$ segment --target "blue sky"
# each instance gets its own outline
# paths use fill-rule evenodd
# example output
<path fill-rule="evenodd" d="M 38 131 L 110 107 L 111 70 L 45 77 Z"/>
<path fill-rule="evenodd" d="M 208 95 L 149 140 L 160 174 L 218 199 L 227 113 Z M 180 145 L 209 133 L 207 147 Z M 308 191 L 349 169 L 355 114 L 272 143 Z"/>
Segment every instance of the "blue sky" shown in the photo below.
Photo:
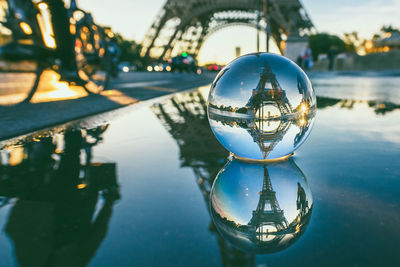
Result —
<path fill-rule="evenodd" d="M 400 0 L 337 0 L 333 1 L 321 0 L 303 0 L 302 2 L 315 25 L 318 31 L 328 32 L 341 35 L 344 32 L 358 31 L 362 37 L 369 37 L 374 33 L 378 31 L 383 24 L 391 24 L 400 28 Z M 86 10 L 91 11 L 98 23 L 112 26 L 115 31 L 122 33 L 125 37 L 141 41 L 146 31 L 149 27 L 157 14 L 167 0 L 150 0 L 146 1 L 138 0 L 115 0 L 111 1 L 85 0 L 78 0 L 79 6 Z M 235 27 L 227 28 L 212 35 L 204 44 L 199 56 L 201 62 L 216 61 L 223 63 L 228 62 L 234 58 L 234 48 L 239 45 L 242 49 L 242 54 L 253 52 L 256 50 L 256 34 L 255 30 L 247 27 L 237 26 Z M 277 51 L 276 48 L 272 48 L 273 51 Z"/>

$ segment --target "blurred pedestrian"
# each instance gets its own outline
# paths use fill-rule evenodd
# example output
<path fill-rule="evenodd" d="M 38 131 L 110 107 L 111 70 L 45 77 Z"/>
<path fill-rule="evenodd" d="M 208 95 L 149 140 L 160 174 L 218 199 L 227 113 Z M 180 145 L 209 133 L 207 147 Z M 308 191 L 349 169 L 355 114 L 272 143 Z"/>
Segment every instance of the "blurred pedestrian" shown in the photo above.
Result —
<path fill-rule="evenodd" d="M 296 62 L 298 66 L 302 66 L 303 62 L 302 56 L 300 55 L 299 55 L 296 60 Z"/>
<path fill-rule="evenodd" d="M 332 45 L 331 45 L 328 51 L 328 58 L 329 64 L 328 68 L 329 70 L 333 70 L 334 66 L 334 62 L 337 52 L 336 46 Z"/>
<path fill-rule="evenodd" d="M 313 64 L 312 51 L 308 44 L 303 50 L 301 54 L 302 62 L 303 64 L 303 68 L 307 70 L 312 68 L 313 66 Z"/>

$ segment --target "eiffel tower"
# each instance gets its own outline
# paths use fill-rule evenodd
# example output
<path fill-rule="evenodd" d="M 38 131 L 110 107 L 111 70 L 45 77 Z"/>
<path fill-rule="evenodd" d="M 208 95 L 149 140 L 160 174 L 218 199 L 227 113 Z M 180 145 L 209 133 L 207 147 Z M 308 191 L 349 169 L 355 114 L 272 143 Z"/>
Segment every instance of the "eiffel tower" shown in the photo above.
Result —
<path fill-rule="evenodd" d="M 185 52 L 197 56 L 201 47 L 206 39 L 215 32 L 228 26 L 243 25 L 249 26 L 257 29 L 264 28 L 266 24 L 262 19 L 263 9 L 263 0 L 168 0 L 160 11 L 156 18 L 144 37 L 142 44 L 141 56 L 147 58 L 151 57 L 160 60 L 166 59 L 181 52 Z M 281 43 L 285 37 L 306 35 L 315 31 L 313 24 L 307 13 L 299 0 L 268 0 L 267 11 L 271 28 L 271 34 L 277 45 L 283 54 L 283 47 Z"/>
<path fill-rule="evenodd" d="M 253 211 L 252 216 L 248 224 L 252 228 L 253 238 L 253 242 L 263 242 L 265 239 L 265 242 L 278 242 L 281 238 L 279 232 L 287 229 L 288 223 L 284 215 L 284 213 L 280 208 L 279 204 L 276 198 L 276 192 L 273 190 L 268 171 L 264 164 L 264 175 L 262 191 L 259 192 L 260 198 L 256 210 Z M 266 226 L 270 226 L 274 227 L 277 231 L 268 232 L 270 231 L 263 228 Z M 273 240 L 268 240 L 268 236 L 273 236 Z"/>
<path fill-rule="evenodd" d="M 198 185 L 204 199 L 208 211 L 211 187 L 217 174 L 225 164 L 224 160 L 227 155 L 226 151 L 216 140 L 213 134 L 210 130 L 204 132 L 204 129 L 209 129 L 207 116 L 206 103 L 201 94 L 198 92 L 185 93 L 166 101 L 160 105 L 155 105 L 151 108 L 175 140 L 179 146 L 181 163 L 184 166 L 191 167 L 195 174 L 197 186 Z M 255 254 L 243 252 L 235 247 L 218 234 L 217 229 L 212 221 L 209 226 L 209 231 L 217 236 L 223 266 L 254 266 L 255 262 Z M 264 173 L 264 182 L 263 189 L 260 193 L 260 200 L 262 192 L 266 192 L 268 187 L 273 192 L 267 170 L 265 168 Z M 256 226 L 248 225 L 250 229 L 249 238 L 256 243 L 260 244 L 261 236 L 256 237 Z M 293 233 L 297 224 L 293 221 L 290 225 L 285 222 L 281 223 L 285 228 L 285 233 Z M 274 237 L 274 241 L 271 241 L 267 244 L 274 246 L 274 242 L 278 243 L 282 239 L 281 235 Z M 301 232 L 300 233 L 282 248 L 286 247 L 293 243 L 301 236 Z M 294 168 L 299 169 L 292 159 L 287 160 Z M 304 219 L 306 225 L 312 212 L 308 212 Z M 276 210 L 281 210 L 274 196 L 277 208 Z M 282 222 L 286 220 L 282 213 Z M 302 227 L 300 231 L 304 231 L 305 227 Z M 305 175 L 300 171 L 303 177 Z M 273 233 L 268 233 L 272 236 Z"/>
<path fill-rule="evenodd" d="M 180 97 L 174 97 L 161 104 L 152 106 L 152 110 L 161 121 L 179 146 L 181 163 L 181 166 L 192 167 L 196 178 L 196 184 L 198 185 L 205 202 L 208 213 L 209 209 L 210 192 L 215 178 L 218 173 L 225 164 L 225 160 L 228 154 L 224 148 L 218 142 L 210 129 L 207 114 L 206 101 L 198 90 L 194 92 L 180 94 Z M 212 220 L 209 225 L 209 231 L 214 235 L 216 235 L 221 256 L 222 266 L 255 266 L 255 255 L 243 252 L 235 247 L 224 239 L 218 232 Z"/>
<path fill-rule="evenodd" d="M 281 141 L 290 127 L 292 122 L 288 120 L 282 121 L 280 122 L 278 127 L 272 131 L 263 131 L 263 124 L 268 122 L 260 120 L 254 128 L 247 130 L 253 138 L 253 141 L 258 144 L 263 154 L 263 159 L 266 159 L 270 153 L 279 141 Z"/>
<path fill-rule="evenodd" d="M 282 89 L 273 72 L 267 61 L 264 61 L 263 71 L 260 75 L 260 79 L 255 89 L 253 89 L 251 97 L 246 105 L 250 109 L 252 109 L 255 115 L 258 111 L 258 118 L 264 119 L 264 107 L 272 105 L 278 108 L 281 116 L 283 115 L 292 113 L 293 109 L 286 95 L 286 92 Z"/>
<path fill-rule="evenodd" d="M 281 87 L 268 63 L 265 60 L 263 71 L 260 75 L 260 79 L 255 89 L 253 89 L 252 95 L 245 107 L 254 112 L 256 119 L 255 127 L 248 131 L 259 146 L 263 154 L 264 159 L 266 159 L 269 153 L 283 137 L 289 128 L 292 122 L 285 117 L 287 114 L 292 114 L 293 109 L 287 97 L 285 92 Z M 264 106 L 274 106 L 278 108 L 280 115 L 278 118 L 272 118 L 268 112 L 267 116 L 267 120 L 265 120 L 265 114 Z M 279 126 L 275 129 L 271 131 L 264 131 L 264 125 L 270 123 L 273 119 L 279 121 Z"/>

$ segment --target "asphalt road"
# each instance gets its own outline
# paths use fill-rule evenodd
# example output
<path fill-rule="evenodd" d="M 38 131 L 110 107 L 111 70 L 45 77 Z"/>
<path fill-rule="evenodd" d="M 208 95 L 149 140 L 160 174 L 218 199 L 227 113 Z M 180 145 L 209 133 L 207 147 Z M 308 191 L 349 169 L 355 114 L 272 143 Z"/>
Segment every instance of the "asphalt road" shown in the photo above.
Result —
<path fill-rule="evenodd" d="M 39 87 L 30 103 L 20 103 L 28 93 L 33 82 L 34 76 L 28 74 L 0 73 L 0 140 L 6 139 L 87 116 L 116 109 L 142 101 L 181 91 L 210 84 L 217 73 L 203 73 L 202 75 L 181 73 L 159 73 L 139 72 L 121 73 L 117 79 L 112 80 L 108 88 L 99 95 L 88 95 L 83 88 L 75 86 L 69 86 L 65 83 L 59 82 L 56 73 L 49 71 L 42 76 Z"/>

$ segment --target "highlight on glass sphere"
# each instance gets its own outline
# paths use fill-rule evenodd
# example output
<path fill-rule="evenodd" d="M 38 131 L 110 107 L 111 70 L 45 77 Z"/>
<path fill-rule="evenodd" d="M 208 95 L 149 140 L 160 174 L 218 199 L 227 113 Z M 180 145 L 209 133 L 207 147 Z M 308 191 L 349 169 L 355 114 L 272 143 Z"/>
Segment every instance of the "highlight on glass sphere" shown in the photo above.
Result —
<path fill-rule="evenodd" d="M 226 66 L 217 76 L 211 86 L 207 104 L 209 122 L 212 130 L 221 144 L 238 158 L 258 161 L 283 158 L 289 156 L 306 140 L 312 128 L 316 111 L 316 97 L 310 81 L 302 69 L 289 59 L 279 55 L 268 53 L 254 53 L 237 58 Z"/>
<path fill-rule="evenodd" d="M 285 249 L 294 243 L 304 232 L 311 218 L 313 202 L 310 188 L 305 176 L 290 157 L 290 160 L 277 164 L 262 165 L 246 163 L 235 159 L 224 167 L 217 176 L 210 193 L 210 211 L 214 224 L 218 231 L 225 240 L 237 248 L 245 252 L 259 254 L 271 253 Z"/>

